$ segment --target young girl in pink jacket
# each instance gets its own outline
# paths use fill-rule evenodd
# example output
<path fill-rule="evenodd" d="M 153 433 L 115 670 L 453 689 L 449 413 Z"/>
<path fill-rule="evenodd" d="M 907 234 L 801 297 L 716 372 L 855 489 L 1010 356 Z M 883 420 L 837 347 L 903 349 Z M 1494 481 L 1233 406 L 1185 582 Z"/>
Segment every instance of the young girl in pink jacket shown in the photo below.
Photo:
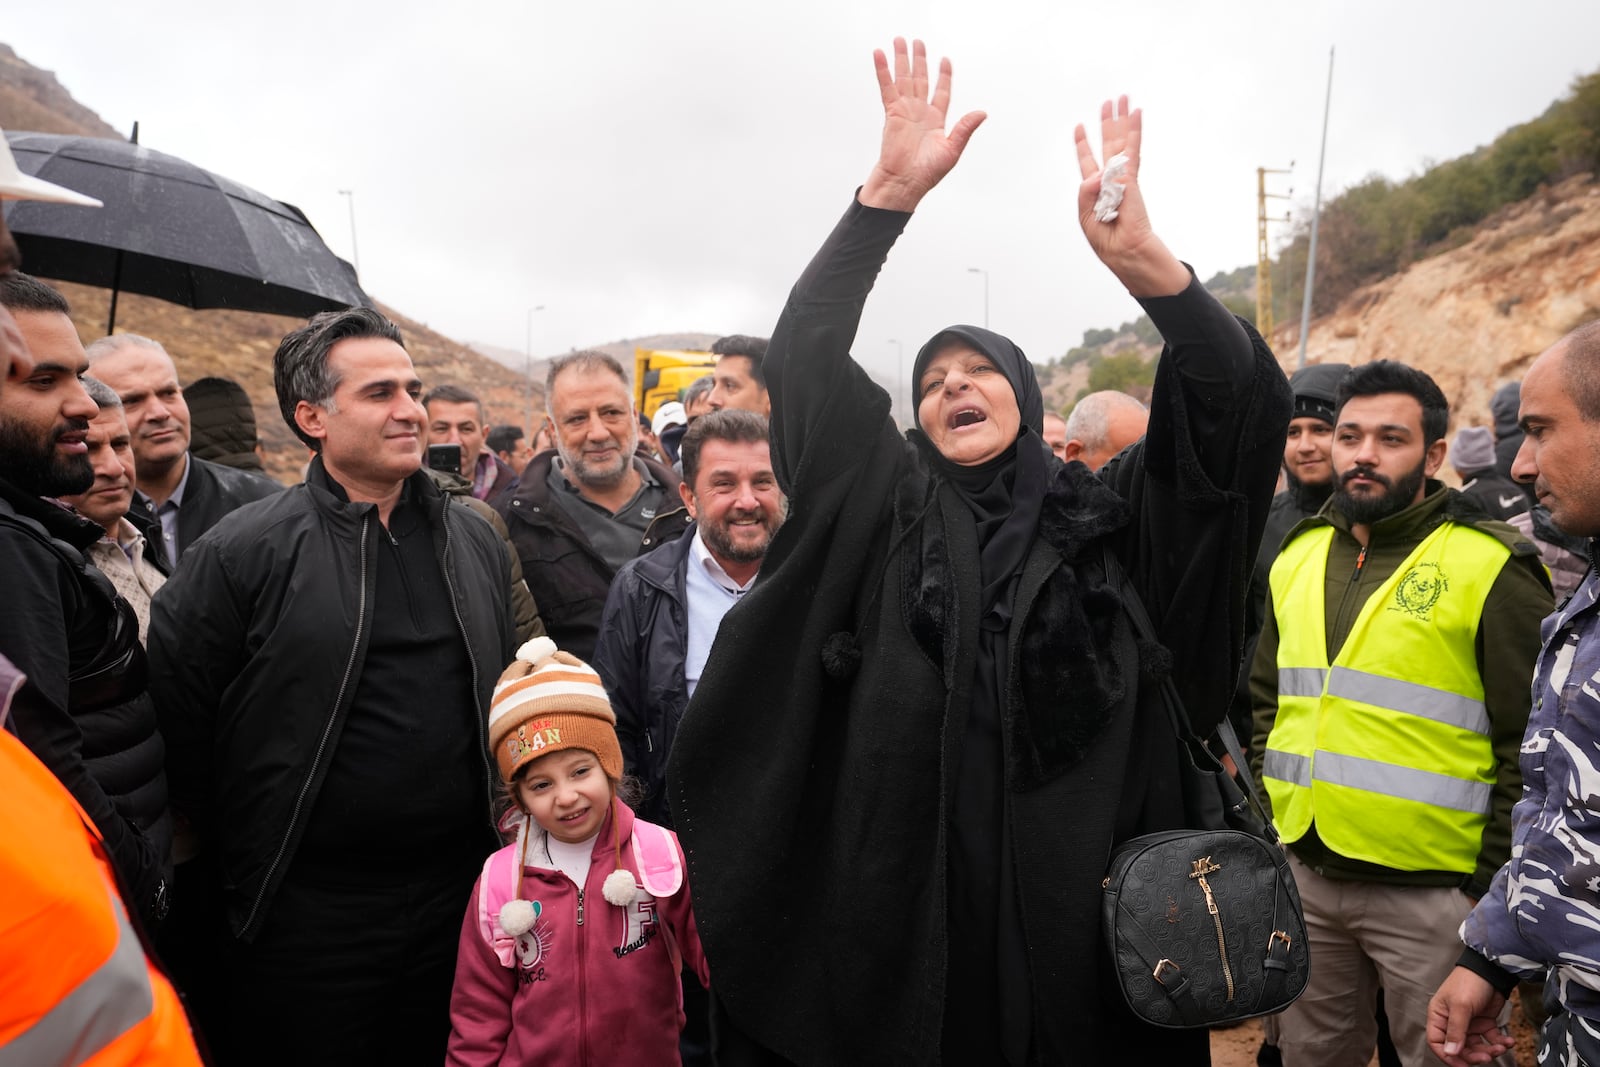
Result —
<path fill-rule="evenodd" d="M 454 1067 L 515 1067 L 548 1063 L 676 1065 L 682 1024 L 680 973 L 686 961 L 705 984 L 708 976 L 684 876 L 684 856 L 673 832 L 636 818 L 615 793 L 623 765 L 612 710 L 597 673 L 543 637 L 525 644 L 497 684 L 490 712 L 489 739 L 500 772 L 515 802 L 501 827 L 517 839 L 488 858 L 473 893 L 463 927 L 451 1005 L 452 1029 L 446 1062 Z"/>

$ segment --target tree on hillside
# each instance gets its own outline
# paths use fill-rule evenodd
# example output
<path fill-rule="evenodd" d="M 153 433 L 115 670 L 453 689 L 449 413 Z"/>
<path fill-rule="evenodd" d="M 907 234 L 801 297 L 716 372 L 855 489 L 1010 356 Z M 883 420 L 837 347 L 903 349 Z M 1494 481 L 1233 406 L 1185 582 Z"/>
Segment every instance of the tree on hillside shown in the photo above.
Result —
<path fill-rule="evenodd" d="M 1569 98 L 1565 103 L 1566 124 L 1558 133 L 1556 139 L 1557 165 L 1562 176 L 1583 172 L 1600 173 L 1600 71 L 1576 80 Z"/>
<path fill-rule="evenodd" d="M 1087 392 L 1110 390 L 1130 392 L 1139 387 L 1153 384 L 1155 367 L 1153 361 L 1147 361 L 1139 350 L 1129 348 L 1112 355 L 1103 357 L 1092 366 L 1088 375 Z"/>

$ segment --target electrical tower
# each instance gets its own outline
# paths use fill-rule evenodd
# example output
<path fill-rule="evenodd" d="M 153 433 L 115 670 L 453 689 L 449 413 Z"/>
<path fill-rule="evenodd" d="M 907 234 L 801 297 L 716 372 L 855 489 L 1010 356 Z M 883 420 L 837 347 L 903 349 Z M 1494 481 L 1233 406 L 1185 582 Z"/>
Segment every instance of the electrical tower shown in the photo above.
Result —
<path fill-rule="evenodd" d="M 1256 326 L 1262 337 L 1270 342 L 1274 324 L 1272 305 L 1271 261 L 1267 227 L 1269 222 L 1289 221 L 1290 216 L 1287 211 L 1281 218 L 1269 218 L 1267 211 L 1267 199 L 1291 199 L 1292 187 L 1287 194 L 1267 193 L 1265 179 L 1268 174 L 1291 174 L 1293 169 L 1274 169 L 1258 167 L 1258 258 L 1256 278 Z"/>

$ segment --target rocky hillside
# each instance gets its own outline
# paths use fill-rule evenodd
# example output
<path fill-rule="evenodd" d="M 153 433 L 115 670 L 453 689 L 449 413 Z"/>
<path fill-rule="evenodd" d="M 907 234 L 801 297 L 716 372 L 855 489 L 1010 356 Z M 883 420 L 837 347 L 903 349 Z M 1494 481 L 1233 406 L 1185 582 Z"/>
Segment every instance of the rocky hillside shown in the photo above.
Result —
<path fill-rule="evenodd" d="M 1307 345 L 1308 362 L 1339 361 L 1353 363 L 1392 358 L 1413 364 L 1432 374 L 1451 400 L 1456 426 L 1491 425 L 1487 403 L 1496 386 L 1519 377 L 1537 355 L 1577 325 L 1600 318 L 1600 186 L 1591 175 L 1579 175 L 1502 210 L 1481 224 L 1467 243 L 1411 265 L 1408 269 L 1356 292 L 1334 312 L 1313 321 Z M 1284 367 L 1292 371 L 1298 354 L 1298 323 L 1278 329 L 1271 340 Z"/>
<path fill-rule="evenodd" d="M 59 134 L 121 139 L 125 136 L 106 124 L 97 114 L 77 102 L 51 72 L 38 69 L 24 61 L 7 45 L 0 43 L 0 128 Z"/>

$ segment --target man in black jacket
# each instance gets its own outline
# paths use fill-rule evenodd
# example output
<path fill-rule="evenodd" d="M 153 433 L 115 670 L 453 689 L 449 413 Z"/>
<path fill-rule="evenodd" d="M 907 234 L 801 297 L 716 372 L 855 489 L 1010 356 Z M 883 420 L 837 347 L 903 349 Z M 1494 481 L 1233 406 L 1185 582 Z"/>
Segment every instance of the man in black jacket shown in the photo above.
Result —
<path fill-rule="evenodd" d="M 615 359 L 600 351 L 580 351 L 554 361 L 547 377 L 546 395 L 555 450 L 537 454 L 529 463 L 503 513 L 548 634 L 559 647 L 588 662 L 594 655 L 602 609 L 616 571 L 632 558 L 678 535 L 692 519 L 677 499 L 680 478 L 664 465 L 636 454 L 639 426 L 625 372 Z"/>
<path fill-rule="evenodd" d="M 101 528 L 50 498 L 86 490 L 94 480 L 85 444 L 97 408 L 79 379 L 87 364 L 64 298 L 35 279 L 17 272 L 0 279 L 0 304 L 12 317 L 34 365 L 22 380 L 10 383 L 0 399 L 0 569 L 7 602 L 0 614 L 0 651 L 30 678 L 18 696 L 13 721 L 18 736 L 62 782 L 99 827 L 114 865 L 148 921 L 165 915 L 171 830 L 161 741 L 146 684 L 147 670 L 134 611 L 83 553 L 102 536 Z"/>
<path fill-rule="evenodd" d="M 443 495 L 419 468 L 424 420 L 419 381 L 394 324 L 368 308 L 321 314 L 282 340 L 273 364 L 280 411 L 315 454 L 304 483 L 232 513 L 188 552 L 154 602 L 150 639 L 154 687 L 169 748 L 175 806 L 190 817 L 224 897 L 227 983 L 209 1034 L 230 1063 L 437 1063 L 443 1059 L 460 917 L 482 860 L 495 846 L 496 778 L 489 767 L 484 718 L 494 681 L 514 652 L 506 546 L 479 516 Z"/>
<path fill-rule="evenodd" d="M 170 569 L 188 547 L 224 516 L 242 505 L 277 493 L 282 487 L 263 475 L 204 460 L 188 452 L 191 436 L 190 414 L 173 360 L 158 342 L 135 334 L 118 334 L 93 342 L 86 351 L 95 376 L 120 394 L 131 434 L 137 471 L 137 490 L 128 516 L 154 546 L 158 546 Z"/>

